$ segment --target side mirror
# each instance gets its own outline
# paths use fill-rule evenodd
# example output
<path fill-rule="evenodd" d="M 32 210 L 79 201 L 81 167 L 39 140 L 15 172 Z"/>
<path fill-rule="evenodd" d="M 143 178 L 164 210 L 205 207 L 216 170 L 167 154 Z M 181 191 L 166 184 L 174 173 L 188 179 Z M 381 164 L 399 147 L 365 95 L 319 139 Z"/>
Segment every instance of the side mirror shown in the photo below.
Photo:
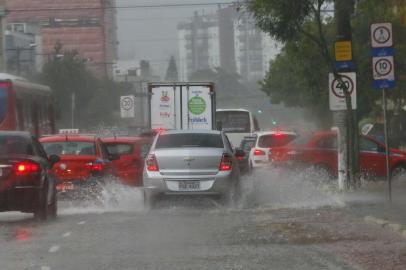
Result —
<path fill-rule="evenodd" d="M 51 167 L 51 168 L 57 163 L 60 161 L 60 157 L 57 155 L 53 155 L 55 154 L 51 155 L 50 155 L 48 159 L 50 163 Z"/>
<path fill-rule="evenodd" d="M 110 154 L 108 157 L 109 160 L 112 161 L 119 160 L 120 159 L 120 155 L 118 154 Z"/>

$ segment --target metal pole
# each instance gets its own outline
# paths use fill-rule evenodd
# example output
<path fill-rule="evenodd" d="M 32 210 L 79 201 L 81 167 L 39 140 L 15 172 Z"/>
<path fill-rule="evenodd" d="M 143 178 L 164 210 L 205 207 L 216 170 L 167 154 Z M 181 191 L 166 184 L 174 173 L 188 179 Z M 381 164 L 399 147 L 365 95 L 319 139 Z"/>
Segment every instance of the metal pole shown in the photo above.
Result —
<path fill-rule="evenodd" d="M 387 106 L 386 93 L 386 89 L 382 89 L 382 100 L 384 123 L 384 131 L 386 159 L 386 176 L 388 184 L 389 200 L 391 203 L 392 199 L 392 194 L 391 179 L 389 161 L 390 154 L 389 151 L 388 132 L 387 117 Z"/>

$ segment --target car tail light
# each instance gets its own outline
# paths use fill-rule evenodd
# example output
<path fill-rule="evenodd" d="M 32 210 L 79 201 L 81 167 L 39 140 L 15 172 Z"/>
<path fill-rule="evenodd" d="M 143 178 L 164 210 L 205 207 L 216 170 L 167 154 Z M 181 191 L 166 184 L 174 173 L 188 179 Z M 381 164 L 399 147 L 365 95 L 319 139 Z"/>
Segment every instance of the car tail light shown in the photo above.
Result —
<path fill-rule="evenodd" d="M 223 154 L 220 164 L 219 169 L 221 171 L 230 171 L 232 168 L 232 161 L 231 157 L 227 154 Z"/>
<path fill-rule="evenodd" d="M 85 164 L 86 169 L 94 172 L 98 172 L 102 171 L 104 167 L 102 162 L 96 161 L 94 162 L 90 162 Z"/>
<path fill-rule="evenodd" d="M 15 168 L 17 176 L 18 175 L 24 175 L 38 173 L 40 172 L 40 165 L 34 162 L 28 161 L 22 161 L 24 162 L 19 162 L 15 164 Z"/>
<path fill-rule="evenodd" d="M 262 156 L 267 154 L 262 150 L 258 149 L 255 149 L 254 152 L 254 156 Z"/>
<path fill-rule="evenodd" d="M 149 155 L 146 161 L 147 170 L 153 172 L 155 172 L 159 171 L 158 162 L 157 164 L 156 156 L 152 154 L 150 155 Z"/>

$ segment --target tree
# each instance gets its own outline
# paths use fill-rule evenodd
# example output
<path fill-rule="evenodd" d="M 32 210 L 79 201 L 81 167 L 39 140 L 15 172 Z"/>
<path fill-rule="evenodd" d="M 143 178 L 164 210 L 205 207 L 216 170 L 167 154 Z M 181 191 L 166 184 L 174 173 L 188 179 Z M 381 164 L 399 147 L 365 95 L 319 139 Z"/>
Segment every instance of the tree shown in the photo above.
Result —
<path fill-rule="evenodd" d="M 176 63 L 175 59 L 176 58 L 172 55 L 170 59 L 166 74 L 166 81 L 173 82 L 179 81 L 178 80 L 178 72 Z"/>
<path fill-rule="evenodd" d="M 76 115 L 80 115 L 85 112 L 87 106 L 97 88 L 97 81 L 93 75 L 85 68 L 85 60 L 80 57 L 77 51 L 73 50 L 64 50 L 62 44 L 58 42 L 55 46 L 53 54 L 48 60 L 43 67 L 41 79 L 44 84 L 49 85 L 54 92 L 57 106 L 57 115 L 60 119 L 60 122 L 66 125 L 69 123 L 71 107 L 72 95 L 75 94 L 75 99 Z"/>
<path fill-rule="evenodd" d="M 120 95 L 125 95 L 130 94 L 132 86 L 125 83 L 117 83 L 107 78 L 101 79 L 96 78 L 86 67 L 86 63 L 85 59 L 81 58 L 77 51 L 63 49 L 63 45 L 57 42 L 53 53 L 45 64 L 40 77 L 40 82 L 50 86 L 54 93 L 56 104 L 58 121 L 58 125 L 62 127 L 70 127 L 71 119 L 72 99 L 72 95 L 75 94 L 75 109 L 74 113 L 75 123 L 75 127 L 88 129 L 96 126 L 101 123 L 108 124 L 113 124 L 117 123 L 118 118 Z"/>

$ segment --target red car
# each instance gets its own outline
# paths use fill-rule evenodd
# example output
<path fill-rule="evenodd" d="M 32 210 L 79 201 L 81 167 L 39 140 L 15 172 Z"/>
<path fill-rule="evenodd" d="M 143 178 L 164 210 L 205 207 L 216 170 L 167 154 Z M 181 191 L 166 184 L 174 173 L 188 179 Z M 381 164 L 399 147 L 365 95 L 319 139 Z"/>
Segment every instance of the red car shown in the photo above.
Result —
<path fill-rule="evenodd" d="M 142 186 L 142 177 L 144 165 L 144 159 L 148 153 L 153 139 L 152 137 L 111 137 L 107 138 L 103 138 L 102 141 L 105 146 L 107 151 L 110 155 L 117 156 L 118 158 L 112 162 L 115 172 L 116 176 L 118 176 L 122 183 L 127 184 L 133 186 Z"/>
<path fill-rule="evenodd" d="M 54 135 L 41 138 L 40 141 L 44 148 L 48 156 L 57 155 L 60 157 L 60 161 L 53 166 L 53 171 L 57 179 L 57 187 L 58 191 L 78 191 L 96 186 L 102 177 L 114 174 L 111 160 L 115 157 L 109 156 L 102 143 L 100 138 L 96 136 L 75 134 L 76 135 L 62 135 Z"/>
<path fill-rule="evenodd" d="M 315 166 L 325 170 L 330 174 L 335 176 L 338 174 L 337 161 L 337 133 L 330 131 L 324 132 L 317 132 L 308 136 L 300 137 L 289 144 L 285 147 L 274 149 L 269 157 L 277 164 L 293 163 L 295 165 L 303 164 L 301 165 Z M 361 135 L 359 144 L 360 146 L 360 169 L 362 174 L 368 176 L 376 176 L 380 177 L 386 175 L 386 169 L 385 146 L 371 137 Z M 406 170 L 406 152 L 395 149 L 390 149 L 390 166 L 391 173 L 402 171 Z"/>

